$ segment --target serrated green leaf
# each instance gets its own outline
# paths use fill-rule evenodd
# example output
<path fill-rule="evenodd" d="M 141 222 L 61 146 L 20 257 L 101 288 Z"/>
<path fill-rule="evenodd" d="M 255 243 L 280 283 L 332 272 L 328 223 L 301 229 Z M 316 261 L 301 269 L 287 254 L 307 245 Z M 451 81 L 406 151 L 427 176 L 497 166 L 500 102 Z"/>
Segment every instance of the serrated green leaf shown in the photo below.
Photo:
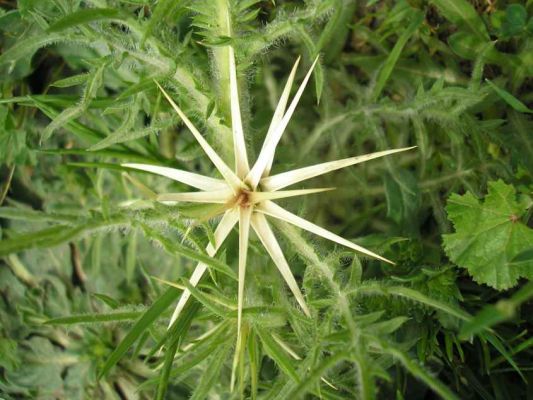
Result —
<path fill-rule="evenodd" d="M 475 281 L 486 284 L 498 290 L 508 289 L 516 284 L 519 277 L 533 278 L 533 262 L 527 262 L 519 266 L 512 266 L 513 258 L 523 251 L 533 246 L 533 231 L 520 221 L 520 217 L 525 214 L 525 206 L 517 202 L 515 187 L 505 184 L 502 180 L 489 183 L 489 192 L 482 203 L 470 193 L 461 196 L 456 194 L 452 195 L 448 201 L 447 210 L 449 218 L 453 222 L 456 233 L 443 235 L 445 250 L 449 258 L 460 266 L 466 268 Z"/>

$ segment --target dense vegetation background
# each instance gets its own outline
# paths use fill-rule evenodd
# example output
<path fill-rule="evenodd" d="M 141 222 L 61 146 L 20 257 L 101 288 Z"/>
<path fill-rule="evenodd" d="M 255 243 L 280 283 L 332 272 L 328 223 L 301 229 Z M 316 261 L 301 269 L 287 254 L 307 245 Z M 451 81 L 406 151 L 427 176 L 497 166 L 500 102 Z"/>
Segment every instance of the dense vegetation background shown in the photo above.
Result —
<path fill-rule="evenodd" d="M 533 287 L 525 279 L 533 277 L 533 232 L 531 226 L 533 151 L 533 2 L 482 0 L 383 1 L 319 0 L 297 1 L 219 0 L 1 0 L 0 5 L 0 224 L 0 397 L 7 399 L 287 398 L 364 399 L 533 399 L 533 340 L 530 336 Z M 415 144 L 417 149 L 318 178 L 315 186 L 337 186 L 339 190 L 285 203 L 292 210 L 397 262 L 395 266 L 364 258 L 286 225 L 275 228 L 314 317 L 303 316 L 262 246 L 253 245 L 249 255 L 245 317 L 248 342 L 237 370 L 237 387 L 230 393 L 236 325 L 236 281 L 219 271 L 237 265 L 236 234 L 232 233 L 186 311 L 169 332 L 165 327 L 180 291 L 154 278 L 184 283 L 213 233 L 201 207 L 165 206 L 143 200 L 143 184 L 158 192 L 185 189 L 167 179 L 119 167 L 122 162 L 144 162 L 215 174 L 210 163 L 156 88 L 154 78 L 163 83 L 220 153 L 230 160 L 231 139 L 228 80 L 222 49 L 229 44 L 235 47 L 248 150 L 257 155 L 285 80 L 298 54 L 303 56 L 299 80 L 317 54 L 321 60 L 278 151 L 274 171 Z"/>

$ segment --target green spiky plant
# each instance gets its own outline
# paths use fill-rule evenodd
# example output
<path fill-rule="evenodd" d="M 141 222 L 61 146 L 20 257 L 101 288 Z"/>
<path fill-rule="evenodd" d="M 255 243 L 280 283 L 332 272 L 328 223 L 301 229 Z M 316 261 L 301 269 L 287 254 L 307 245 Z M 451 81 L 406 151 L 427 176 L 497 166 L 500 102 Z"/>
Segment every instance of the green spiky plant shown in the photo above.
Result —
<path fill-rule="evenodd" d="M 465 0 L 418 2 L 289 1 L 57 0 L 45 1 L 0 2 L 2 94 L 0 101 L 0 134 L 3 187 L 0 193 L 2 227 L 0 283 L 0 391 L 5 398 L 235 398 L 420 399 L 435 395 L 444 398 L 520 398 L 526 394 L 531 341 L 526 332 L 530 316 L 518 312 L 533 294 L 532 287 L 519 279 L 531 278 L 531 192 L 530 97 L 526 91 L 531 70 L 530 5 L 474 6 Z M 294 95 L 290 86 L 300 78 L 293 62 L 300 54 L 309 69 Z M 312 177 L 319 187 L 336 187 L 313 197 L 304 182 Z M 309 81 L 316 90 L 303 92 Z M 294 183 L 304 187 L 282 191 Z"/>

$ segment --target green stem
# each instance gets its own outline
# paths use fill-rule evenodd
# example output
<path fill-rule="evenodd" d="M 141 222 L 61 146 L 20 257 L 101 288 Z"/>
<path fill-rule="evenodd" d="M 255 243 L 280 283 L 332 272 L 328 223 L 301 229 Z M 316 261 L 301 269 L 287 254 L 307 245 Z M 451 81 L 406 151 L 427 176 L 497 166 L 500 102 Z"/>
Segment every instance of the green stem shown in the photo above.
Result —
<path fill-rule="evenodd" d="M 0 206 L 1 206 L 6 197 L 9 190 L 14 173 L 15 169 L 15 165 L 12 165 L 9 169 L 7 179 L 1 190 L 0 195 Z"/>

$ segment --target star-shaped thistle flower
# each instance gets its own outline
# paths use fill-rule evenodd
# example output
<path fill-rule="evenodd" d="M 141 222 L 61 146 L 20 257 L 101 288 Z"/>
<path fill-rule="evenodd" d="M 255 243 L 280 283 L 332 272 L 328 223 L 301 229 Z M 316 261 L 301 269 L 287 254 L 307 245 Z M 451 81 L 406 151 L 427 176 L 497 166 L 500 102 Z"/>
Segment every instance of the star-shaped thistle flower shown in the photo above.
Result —
<path fill-rule="evenodd" d="M 235 168 L 231 169 L 208 143 L 197 129 L 164 89 L 157 84 L 168 101 L 192 133 L 223 179 L 217 179 L 173 168 L 142 164 L 122 164 L 127 167 L 150 172 L 166 177 L 201 190 L 195 192 L 159 194 L 156 199 L 162 202 L 190 202 L 223 204 L 223 215 L 214 233 L 214 243 L 207 246 L 206 251 L 210 256 L 214 256 L 235 225 L 239 225 L 238 298 L 238 344 L 241 328 L 243 300 L 250 227 L 254 230 L 275 264 L 305 314 L 310 315 L 308 307 L 266 217 L 277 218 L 354 250 L 389 263 L 391 261 L 304 219 L 288 211 L 276 204 L 274 200 L 320 192 L 331 189 L 315 189 L 281 190 L 287 187 L 326 173 L 387 155 L 411 149 L 412 147 L 377 152 L 365 155 L 317 164 L 270 176 L 271 168 L 276 148 L 295 110 L 318 59 L 314 61 L 294 97 L 287 108 L 291 88 L 296 72 L 299 60 L 295 63 L 279 100 L 258 158 L 251 169 L 246 149 L 240 110 L 234 51 L 229 45 L 230 96 Z M 170 321 L 170 325 L 175 321 L 183 309 L 191 294 L 188 290 L 184 290 Z M 190 279 L 190 284 L 196 286 L 207 269 L 207 265 L 199 262 Z"/>

